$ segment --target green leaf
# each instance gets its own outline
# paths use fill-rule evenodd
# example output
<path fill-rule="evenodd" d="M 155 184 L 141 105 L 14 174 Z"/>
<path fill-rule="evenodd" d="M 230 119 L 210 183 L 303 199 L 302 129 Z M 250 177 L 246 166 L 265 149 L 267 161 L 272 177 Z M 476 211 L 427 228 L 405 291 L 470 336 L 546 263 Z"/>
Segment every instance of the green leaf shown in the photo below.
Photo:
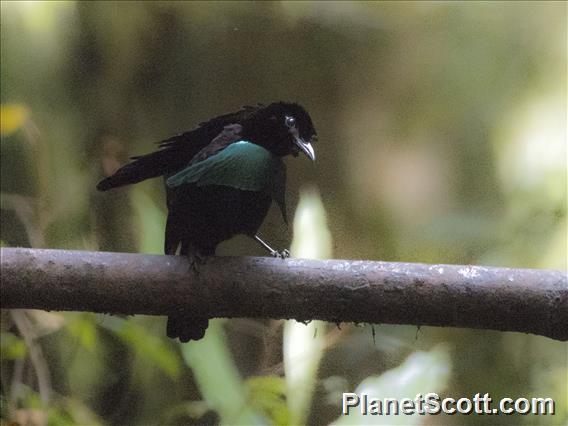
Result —
<path fill-rule="evenodd" d="M 140 252 L 151 254 L 163 254 L 164 236 L 164 231 L 166 222 L 166 218 L 165 214 L 145 191 L 139 187 L 135 187 L 131 193 L 132 201 L 136 214 L 136 218 L 137 228 L 142 231 L 139 232 L 140 238 Z"/>
<path fill-rule="evenodd" d="M 11 134 L 23 126 L 29 115 L 29 111 L 24 105 L 18 104 L 2 104 L 0 107 L 0 136 L 7 136 Z"/>
<path fill-rule="evenodd" d="M 207 403 L 203 401 L 186 401 L 182 403 L 174 405 L 173 407 L 166 409 L 161 424 L 176 424 L 175 420 L 179 418 L 188 417 L 194 419 L 199 419 L 205 415 L 210 409 Z"/>
<path fill-rule="evenodd" d="M 324 353 L 326 323 L 319 321 L 313 321 L 306 325 L 295 321 L 287 321 L 284 328 L 284 364 L 287 387 L 288 405 L 293 424 L 304 424 L 308 416 L 320 361 Z M 331 234 L 327 226 L 326 213 L 317 189 L 312 188 L 302 190 L 299 203 L 294 217 L 294 238 L 291 248 L 292 255 L 296 257 L 318 259 L 330 258 L 332 254 L 332 241 Z"/>
<path fill-rule="evenodd" d="M 398 400 L 405 398 L 415 399 L 418 393 L 424 395 L 433 392 L 440 394 L 447 387 L 450 374 L 451 364 L 449 352 L 445 346 L 440 345 L 428 352 L 416 352 L 410 355 L 403 364 L 396 368 L 388 371 L 379 376 L 372 376 L 362 381 L 355 391 L 356 394 L 367 393 L 369 398 L 376 398 L 380 400 L 387 398 L 394 398 Z M 349 411 L 349 415 L 344 415 L 334 422 L 334 426 L 353 425 L 417 425 L 429 422 L 424 415 L 415 414 L 411 415 L 401 414 L 363 415 L 358 407 Z"/>
<path fill-rule="evenodd" d="M 249 378 L 244 382 L 247 389 L 249 403 L 252 408 L 270 418 L 275 425 L 286 425 L 291 424 L 291 419 L 286 400 L 286 382 L 284 378 L 276 376 L 259 376 Z"/>
<path fill-rule="evenodd" d="M 300 198 L 294 219 L 294 238 L 291 245 L 291 253 L 293 257 L 312 259 L 327 259 L 332 257 L 332 238 L 331 233 L 327 225 L 327 215 L 318 191 L 315 187 L 308 187 L 301 191 Z"/>
<path fill-rule="evenodd" d="M 95 318 L 92 314 L 68 314 L 67 329 L 72 336 L 78 339 L 81 345 L 90 352 L 94 351 L 97 338 L 97 334 Z"/>
<path fill-rule="evenodd" d="M 65 398 L 60 403 L 61 411 L 73 419 L 74 423 L 78 425 L 84 425 L 95 426 L 103 424 L 102 420 L 95 414 L 95 412 L 81 401 L 75 398 Z M 70 423 L 63 420 L 60 424 L 65 425 L 69 425 Z M 50 424 L 56 424 L 51 422 L 51 414 L 50 417 Z"/>
<path fill-rule="evenodd" d="M 165 345 L 161 338 L 154 335 L 136 323 L 134 319 L 125 320 L 120 318 L 112 318 L 105 321 L 105 325 L 116 333 L 117 336 L 130 346 L 131 346 L 137 355 L 145 359 L 159 368 L 172 379 L 176 379 L 179 375 L 180 371 L 180 364 L 178 358 L 168 345 Z"/>
<path fill-rule="evenodd" d="M 202 395 L 209 406 L 219 414 L 222 424 L 236 424 L 257 425 L 266 424 L 264 417 L 255 412 L 247 403 L 245 388 L 227 346 L 225 334 L 221 326 L 222 320 L 212 320 L 206 334 L 203 339 L 182 345 L 182 353 L 185 361 L 192 370 Z"/>
<path fill-rule="evenodd" d="M 26 356 L 27 350 L 25 343 L 23 339 L 9 332 L 2 331 L 0 334 L 0 353 L 2 359 L 15 359 L 22 358 Z"/>

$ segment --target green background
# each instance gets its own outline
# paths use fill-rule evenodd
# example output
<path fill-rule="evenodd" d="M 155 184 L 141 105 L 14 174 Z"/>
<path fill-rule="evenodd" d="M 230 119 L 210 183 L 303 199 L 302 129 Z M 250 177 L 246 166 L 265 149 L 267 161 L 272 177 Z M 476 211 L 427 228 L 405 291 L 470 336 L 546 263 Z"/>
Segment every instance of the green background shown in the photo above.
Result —
<path fill-rule="evenodd" d="M 165 214 L 163 182 L 158 179 L 107 193 L 96 193 L 96 182 L 135 155 L 153 151 L 155 142 L 191 128 L 206 118 L 238 109 L 241 105 L 282 100 L 299 102 L 309 110 L 318 132 L 315 165 L 304 159 L 287 159 L 289 212 L 294 212 L 302 190 L 318 230 L 311 239 L 322 246 L 310 253 L 297 240 L 295 252 L 317 257 L 566 269 L 566 66 L 567 7 L 565 2 L 257 2 L 1 2 L 1 80 L 2 124 L 1 157 L 1 236 L 2 245 L 154 253 L 162 251 Z M 417 350 L 432 357 L 417 364 L 420 372 L 410 389 L 432 388 L 454 398 L 489 392 L 492 397 L 554 397 L 557 404 L 555 416 L 455 416 L 397 419 L 398 424 L 567 424 L 567 344 L 531 335 L 475 330 L 376 325 L 374 340 L 370 326 L 314 324 L 305 359 L 317 360 L 301 374 L 311 378 L 298 395 L 313 394 L 312 402 L 293 404 L 293 368 L 303 369 L 303 355 L 281 364 L 289 351 L 282 337 L 282 322 L 239 320 L 214 323 L 204 342 L 182 346 L 164 338 L 165 319 L 150 317 L 121 318 L 88 314 L 2 311 L 2 419 L 39 424 L 80 424 L 297 423 L 324 424 L 338 419 L 340 391 L 353 391 L 363 380 L 409 364 Z M 260 233 L 279 249 L 290 246 L 293 235 L 273 207 Z M 254 242 L 239 237 L 219 247 L 219 255 L 265 255 Z M 397 370 L 385 383 L 393 387 Z M 31 360 L 40 348 L 39 364 Z M 352 419 L 352 423 L 381 421 Z M 434 377 L 428 371 L 446 371 Z"/>

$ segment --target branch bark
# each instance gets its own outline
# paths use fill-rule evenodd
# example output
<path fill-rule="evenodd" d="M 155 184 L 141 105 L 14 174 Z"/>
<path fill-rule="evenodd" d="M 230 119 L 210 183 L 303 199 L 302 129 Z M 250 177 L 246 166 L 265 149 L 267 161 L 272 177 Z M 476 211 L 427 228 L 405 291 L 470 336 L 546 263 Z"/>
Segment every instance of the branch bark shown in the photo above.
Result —
<path fill-rule="evenodd" d="M 185 257 L 98 252 L 1 248 L 1 307 L 69 311 L 87 311 L 117 314 L 139 314 L 162 315 L 185 311 L 208 317 L 246 317 L 347 322 L 405 324 L 461 327 L 530 333 L 564 341 L 568 340 L 568 280 L 565 272 L 546 270 L 514 269 L 475 266 L 414 264 L 364 261 L 213 257 L 193 269 Z"/>

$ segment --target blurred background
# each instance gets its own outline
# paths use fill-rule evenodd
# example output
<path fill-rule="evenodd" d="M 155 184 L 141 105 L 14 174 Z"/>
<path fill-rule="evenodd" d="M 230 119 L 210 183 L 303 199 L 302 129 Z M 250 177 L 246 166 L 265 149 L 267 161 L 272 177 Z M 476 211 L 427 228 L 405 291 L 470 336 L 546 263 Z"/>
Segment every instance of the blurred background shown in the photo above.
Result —
<path fill-rule="evenodd" d="M 288 161 L 288 211 L 298 210 L 293 227 L 285 228 L 275 208 L 264 223 L 260 234 L 279 248 L 291 246 L 295 256 L 566 269 L 567 6 L 565 2 L 100 2 L 1 2 L 1 245 L 129 252 L 162 253 L 166 209 L 160 179 L 106 193 L 96 193 L 95 183 L 134 156 L 156 149 L 154 143 L 242 105 L 285 100 L 299 102 L 308 109 L 318 132 L 317 162 Z M 275 424 L 326 424 L 339 419 L 341 392 L 364 388 L 383 396 L 436 392 L 456 398 L 488 393 L 493 397 L 552 397 L 557 401 L 555 416 L 478 416 L 342 418 L 342 424 L 567 424 L 567 345 L 547 338 L 514 333 L 426 327 L 311 323 L 307 326 L 278 321 L 214 320 L 205 340 L 183 346 L 165 338 L 165 318 L 137 316 L 127 319 L 105 315 L 28 311 L 2 311 L 1 424 Z M 265 255 L 253 241 L 238 237 L 218 248 L 221 255 Z"/>

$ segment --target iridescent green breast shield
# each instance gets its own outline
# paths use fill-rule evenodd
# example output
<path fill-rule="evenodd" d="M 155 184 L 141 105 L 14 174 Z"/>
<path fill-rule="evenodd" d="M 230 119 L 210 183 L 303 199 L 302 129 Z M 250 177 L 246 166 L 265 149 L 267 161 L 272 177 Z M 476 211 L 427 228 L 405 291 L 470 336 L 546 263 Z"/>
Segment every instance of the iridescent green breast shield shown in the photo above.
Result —
<path fill-rule="evenodd" d="M 262 147 L 247 141 L 237 141 L 218 153 L 202 161 L 189 165 L 166 180 L 167 187 L 174 188 L 187 184 L 193 184 L 198 186 L 217 185 L 228 186 L 241 190 L 263 192 L 270 194 L 279 207 L 285 222 L 287 223 L 287 216 L 285 202 L 286 169 L 283 160 Z"/>

